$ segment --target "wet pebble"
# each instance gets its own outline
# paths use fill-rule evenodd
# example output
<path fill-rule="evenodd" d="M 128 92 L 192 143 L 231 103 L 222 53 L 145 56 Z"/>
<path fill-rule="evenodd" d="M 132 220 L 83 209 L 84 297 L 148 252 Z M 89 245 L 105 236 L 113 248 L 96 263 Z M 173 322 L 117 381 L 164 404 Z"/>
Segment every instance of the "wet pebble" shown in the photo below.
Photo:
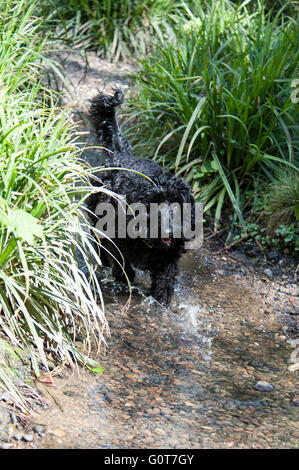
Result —
<path fill-rule="evenodd" d="M 290 372 L 294 372 L 298 370 L 299 370 L 299 362 L 292 364 L 288 367 L 288 369 Z"/>
<path fill-rule="evenodd" d="M 27 433 L 23 435 L 23 440 L 26 442 L 32 442 L 33 440 L 33 436 L 34 435 Z"/>
<path fill-rule="evenodd" d="M 77 393 L 71 390 L 67 390 L 63 392 L 64 394 L 65 395 L 70 397 L 74 397 L 78 394 Z"/>
<path fill-rule="evenodd" d="M 268 382 L 264 381 L 259 381 L 252 387 L 259 391 L 263 391 L 268 392 L 274 391 L 274 386 Z"/>
<path fill-rule="evenodd" d="M 299 349 L 295 349 L 292 353 L 290 357 L 288 362 L 291 363 L 298 363 L 299 361 Z"/>
<path fill-rule="evenodd" d="M 5 390 L 5 391 L 0 394 L 0 401 L 8 402 L 10 400 L 10 396 L 9 392 Z"/>
<path fill-rule="evenodd" d="M 36 434 L 40 435 L 44 433 L 45 433 L 45 429 L 44 426 L 40 425 L 36 425 L 32 428 L 33 430 Z"/>
<path fill-rule="evenodd" d="M 227 411 L 235 410 L 236 408 L 236 406 L 232 404 L 229 403 L 224 405 L 223 404 L 223 408 Z"/>
<path fill-rule="evenodd" d="M 271 269 L 268 268 L 264 270 L 264 274 L 270 279 L 274 278 L 273 277 L 273 273 Z"/>
<path fill-rule="evenodd" d="M 299 397 L 295 397 L 297 398 L 292 399 L 291 404 L 294 406 L 299 406 Z"/>

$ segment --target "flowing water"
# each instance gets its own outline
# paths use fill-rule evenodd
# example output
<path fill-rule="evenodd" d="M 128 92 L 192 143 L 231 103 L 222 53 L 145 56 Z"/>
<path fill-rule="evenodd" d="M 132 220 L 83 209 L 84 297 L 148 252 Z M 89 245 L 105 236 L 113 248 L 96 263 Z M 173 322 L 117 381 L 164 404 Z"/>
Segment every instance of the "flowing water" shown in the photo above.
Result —
<path fill-rule="evenodd" d="M 253 287 L 247 287 L 230 275 L 208 266 L 209 253 L 204 257 L 201 252 L 189 251 L 182 259 L 177 287 L 170 309 L 163 308 L 146 294 L 147 281 L 144 273 L 138 272 L 139 285 L 134 287 L 131 305 L 125 309 L 128 291 L 125 285 L 117 284 L 109 277 L 103 280 L 103 288 L 111 334 L 108 351 L 100 358 L 105 373 L 97 375 L 82 371 L 80 376 L 55 378 L 56 389 L 43 389 L 44 397 L 50 399 L 50 409 L 37 413 L 34 420 L 47 426 L 47 433 L 40 445 L 44 448 L 206 448 L 261 448 L 296 447 L 298 439 L 295 374 L 287 370 L 291 350 L 276 316 L 265 310 L 264 304 Z M 274 387 L 273 391 L 260 391 L 253 388 L 258 381 L 266 381 Z"/>

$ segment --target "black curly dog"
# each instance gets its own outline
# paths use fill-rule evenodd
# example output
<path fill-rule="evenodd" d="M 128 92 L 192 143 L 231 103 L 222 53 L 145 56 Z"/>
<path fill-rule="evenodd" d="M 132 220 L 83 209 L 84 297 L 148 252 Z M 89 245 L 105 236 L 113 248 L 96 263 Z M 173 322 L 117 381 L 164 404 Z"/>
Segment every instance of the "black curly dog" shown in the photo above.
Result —
<path fill-rule="evenodd" d="M 184 203 L 190 203 L 192 208 L 191 214 L 192 224 L 194 220 L 194 200 L 192 196 L 190 186 L 182 179 L 164 172 L 160 166 L 151 160 L 138 158 L 133 155 L 129 143 L 123 138 L 116 114 L 116 109 L 123 101 L 123 91 L 116 89 L 113 97 L 100 93 L 92 99 L 89 117 L 96 131 L 99 143 L 104 147 L 103 171 L 97 172 L 96 177 L 101 180 L 92 184 L 101 185 L 107 189 L 125 197 L 128 205 L 138 202 L 142 203 L 148 208 L 151 203 L 166 204 L 178 203 L 179 207 Z M 178 271 L 177 264 L 180 257 L 185 251 L 184 246 L 185 239 L 183 235 L 174 237 L 170 217 L 169 238 L 151 238 L 146 231 L 146 236 L 133 239 L 129 237 L 120 238 L 117 220 L 115 235 L 110 242 L 107 238 L 101 237 L 101 258 L 104 265 L 112 267 L 113 276 L 117 280 L 125 280 L 124 270 L 131 283 L 134 279 L 135 273 L 131 265 L 150 271 L 152 283 L 150 293 L 154 298 L 164 305 L 168 305 L 173 295 L 175 279 Z M 96 225 L 99 218 L 99 212 L 97 208 L 100 203 L 109 202 L 117 207 L 117 200 L 107 193 L 100 191 L 89 196 L 87 200 L 87 207 L 92 213 L 92 226 Z M 128 209 L 126 224 L 133 218 Z M 163 217 L 163 209 L 159 214 L 159 222 Z M 162 233 L 158 222 L 158 234 Z M 114 170 L 119 167 L 123 170 Z"/>

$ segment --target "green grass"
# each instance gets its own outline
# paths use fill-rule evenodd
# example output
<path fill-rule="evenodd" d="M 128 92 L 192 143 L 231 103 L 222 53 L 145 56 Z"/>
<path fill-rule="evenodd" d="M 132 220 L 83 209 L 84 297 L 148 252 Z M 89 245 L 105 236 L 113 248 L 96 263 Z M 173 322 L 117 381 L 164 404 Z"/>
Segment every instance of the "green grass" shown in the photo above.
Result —
<path fill-rule="evenodd" d="M 74 132 L 68 122 L 66 111 L 57 106 L 57 97 L 43 86 L 40 76 L 51 66 L 51 62 L 45 59 L 46 43 L 40 36 L 40 21 L 32 16 L 37 6 L 34 2 L 12 0 L 2 4 L 0 11 L 0 175 L 0 335 L 18 346 L 29 348 L 34 372 L 38 377 L 41 369 L 48 370 L 48 358 L 57 363 L 66 360 L 83 362 L 91 367 L 97 364 L 89 356 L 92 341 L 99 345 L 104 339 L 103 335 L 107 327 L 100 289 L 90 259 L 91 254 L 100 262 L 93 248 L 80 207 L 84 198 L 92 191 L 88 180 L 89 169 L 80 159 L 76 149 Z M 0 378 L 6 387 L 12 382 L 4 363 L 0 364 Z M 75 343 L 78 334 L 84 338 L 84 345 L 79 349 Z M 78 252 L 88 272 L 80 269 L 77 260 Z M 25 405 L 19 394 L 19 406 Z M 99 295 L 98 303 L 94 295 L 95 290 Z M 14 390 L 14 396 L 18 396 L 18 391 Z"/>
<path fill-rule="evenodd" d="M 154 30 L 173 8 L 177 3 L 173 0 L 57 0 L 41 1 L 38 6 L 38 14 L 44 18 L 45 30 L 50 28 L 52 38 L 77 47 L 96 50 L 100 56 L 105 56 L 114 61 L 121 60 L 129 57 L 147 53 L 149 49 L 149 42 Z"/>
<path fill-rule="evenodd" d="M 105 56 L 114 61 L 135 57 L 150 53 L 152 37 L 163 35 L 162 30 L 168 29 L 169 19 L 174 18 L 179 12 L 186 20 L 188 16 L 184 7 L 184 2 L 179 0 L 50 0 L 50 1 L 42 0 L 37 4 L 36 14 L 43 17 L 43 24 L 46 31 L 50 30 L 52 38 L 60 41 L 73 47 L 96 50 L 101 56 Z M 274 0 L 264 0 L 266 9 L 273 18 L 281 8 L 291 16 L 296 14 L 296 1 Z M 205 8 L 205 2 L 201 0 L 188 0 L 187 5 L 192 9 L 198 9 Z M 259 2 L 251 0 L 248 8 L 254 12 Z M 226 1 L 236 6 L 246 2 L 236 0 L 232 2 Z"/>
<path fill-rule="evenodd" d="M 299 172 L 284 170 L 286 169 L 279 169 L 276 174 L 274 180 L 265 189 L 263 195 L 263 203 L 265 211 L 264 215 L 267 221 L 267 229 L 272 232 L 282 224 L 288 226 L 299 223 Z"/>
<path fill-rule="evenodd" d="M 237 7 L 226 0 L 214 0 L 210 2 L 191 2 L 193 9 L 184 2 L 184 10 L 171 17 L 171 27 L 157 38 L 151 56 L 140 60 L 140 70 L 136 76 L 137 92 L 129 108 L 129 115 L 135 124 L 129 131 L 138 151 L 142 155 L 154 158 L 179 175 L 184 175 L 192 185 L 196 199 L 205 203 L 205 210 L 213 214 L 217 224 L 221 218 L 223 209 L 230 206 L 234 215 L 233 224 L 246 226 L 244 208 L 248 191 L 252 190 L 257 179 L 271 181 L 276 167 L 286 165 L 294 169 L 298 166 L 298 114 L 299 106 L 291 101 L 291 82 L 298 75 L 299 41 L 298 23 L 281 12 L 276 18 L 269 19 L 261 5 L 254 10 L 248 8 L 253 2 L 243 2 L 243 6 Z"/>

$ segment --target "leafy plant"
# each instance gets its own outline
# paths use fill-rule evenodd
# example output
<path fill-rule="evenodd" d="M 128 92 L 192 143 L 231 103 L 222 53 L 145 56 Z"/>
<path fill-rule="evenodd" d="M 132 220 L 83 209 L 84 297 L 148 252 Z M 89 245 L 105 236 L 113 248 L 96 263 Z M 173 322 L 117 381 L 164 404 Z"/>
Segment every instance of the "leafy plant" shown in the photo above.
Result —
<path fill-rule="evenodd" d="M 244 2 L 238 6 L 224 0 L 214 0 L 210 2 L 181 2 L 182 8 L 170 17 L 168 29 L 156 38 L 152 55 L 140 60 L 140 70 L 135 78 L 139 89 L 130 104 L 128 113 L 134 123 L 127 132 L 141 155 L 154 158 L 179 175 L 183 175 L 192 185 L 196 198 L 205 204 L 205 209 L 214 215 L 216 222 L 221 219 L 223 208 L 230 205 L 234 214 L 233 226 L 241 225 L 245 230 L 246 224 L 244 210 L 246 204 L 245 195 L 254 187 L 256 178 L 271 182 L 275 168 L 280 165 L 295 169 L 298 163 L 298 106 L 290 101 L 291 82 L 296 75 L 299 55 L 298 44 L 298 27 L 295 19 L 287 17 L 281 12 L 274 18 L 269 18 L 260 2 Z M 248 8 L 254 3 L 256 7 L 253 11 Z"/>
<path fill-rule="evenodd" d="M 279 169 L 273 182 L 266 187 L 263 196 L 264 214 L 267 214 L 267 225 L 268 229 L 273 231 L 282 223 L 286 225 L 289 225 L 296 222 L 299 223 L 299 170 L 295 171 L 287 171 L 284 169 Z"/>
<path fill-rule="evenodd" d="M 263 188 L 261 197 L 260 223 L 263 224 L 265 235 L 271 238 L 275 237 L 277 244 L 292 249 L 290 250 L 299 251 L 299 170 L 292 171 L 282 168 L 277 171 L 274 180 L 270 184 Z"/>
<path fill-rule="evenodd" d="M 282 240 L 284 245 L 288 247 L 288 246 L 292 246 L 294 249 L 294 251 L 298 252 L 299 250 L 299 228 L 298 223 L 296 224 L 294 223 L 289 225 L 281 224 L 280 227 L 275 230 L 276 235 Z"/>
<path fill-rule="evenodd" d="M 52 0 L 48 2 L 42 0 L 39 5 L 38 14 L 44 18 L 45 28 L 51 28 L 53 38 L 82 47 L 96 50 L 99 54 L 115 61 L 134 55 L 145 54 L 149 49 L 149 40 L 155 28 L 159 28 L 159 23 L 175 5 L 175 0 L 100 0 Z"/>
<path fill-rule="evenodd" d="M 103 335 L 107 328 L 100 288 L 90 260 L 91 253 L 101 263 L 95 252 L 80 208 L 84 199 L 92 190 L 89 180 L 89 169 L 80 159 L 75 146 L 75 137 L 68 121 L 66 112 L 57 106 L 55 96 L 41 84 L 41 72 L 52 63 L 44 58 L 45 41 L 39 35 L 39 20 L 32 16 L 36 6 L 35 2 L 10 0 L 1 6 L 0 19 L 0 93 L 1 97 L 0 118 L 0 333 L 12 342 L 30 350 L 32 362 L 36 375 L 40 375 L 40 363 L 48 370 L 48 355 L 58 361 L 65 359 L 76 360 L 96 368 L 96 361 L 89 357 L 92 339 L 99 345 L 104 339 Z M 1 364 L 0 379 L 8 386 L 11 380 Z M 84 338 L 85 346 L 79 350 L 75 343 L 78 334 Z M 79 254 L 82 264 L 77 263 Z"/>

